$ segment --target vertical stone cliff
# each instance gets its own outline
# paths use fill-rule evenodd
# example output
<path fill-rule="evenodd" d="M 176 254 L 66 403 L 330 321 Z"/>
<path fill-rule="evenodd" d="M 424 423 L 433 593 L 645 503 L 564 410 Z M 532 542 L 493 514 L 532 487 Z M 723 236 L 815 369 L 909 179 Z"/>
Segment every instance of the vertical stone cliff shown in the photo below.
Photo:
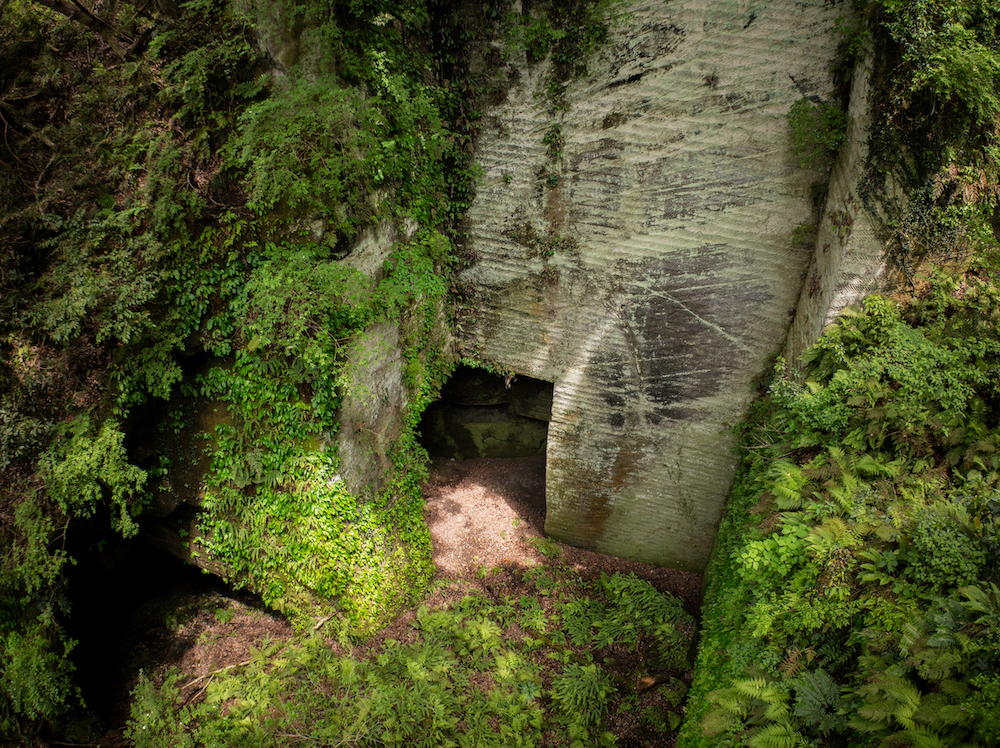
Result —
<path fill-rule="evenodd" d="M 520 64 L 506 101 L 487 110 L 476 156 L 486 174 L 467 216 L 469 250 L 478 260 L 460 275 L 471 299 L 463 323 L 464 353 L 507 370 L 555 383 L 547 450 L 547 534 L 572 544 L 649 562 L 700 571 L 704 568 L 735 467 L 732 430 L 755 394 L 754 383 L 785 340 L 813 252 L 792 242 L 793 229 L 814 219 L 808 189 L 818 174 L 799 168 L 785 116 L 795 99 L 827 97 L 833 86 L 828 69 L 835 52 L 834 22 L 849 7 L 829 0 L 685 0 L 628 4 L 606 47 L 589 64 L 589 73 L 566 87 L 566 109 L 555 110 L 547 96 L 547 64 Z"/>
<path fill-rule="evenodd" d="M 825 326 L 833 321 L 845 307 L 855 304 L 865 296 L 883 289 L 891 282 L 880 238 L 884 218 L 871 212 L 860 195 L 865 174 L 868 132 L 871 125 L 871 65 L 873 56 L 870 50 L 861 59 L 854 70 L 849 112 L 848 130 L 839 156 L 831 174 L 828 193 L 817 229 L 815 248 L 801 291 L 793 322 L 790 328 L 784 352 L 787 362 L 794 367 L 807 347 L 817 339 Z M 899 195 L 904 194 L 892 174 L 886 178 L 895 186 Z"/>

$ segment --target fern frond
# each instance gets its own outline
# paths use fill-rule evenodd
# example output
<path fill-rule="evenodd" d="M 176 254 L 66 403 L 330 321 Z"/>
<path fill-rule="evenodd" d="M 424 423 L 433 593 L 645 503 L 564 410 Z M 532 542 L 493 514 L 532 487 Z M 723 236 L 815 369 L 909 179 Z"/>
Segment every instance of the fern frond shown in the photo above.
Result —
<path fill-rule="evenodd" d="M 914 721 L 920 725 L 937 729 L 958 725 L 969 725 L 975 716 L 960 703 L 956 703 L 943 692 L 923 696 L 919 709 L 914 716 Z"/>
<path fill-rule="evenodd" d="M 963 604 L 965 608 L 983 614 L 980 618 L 976 619 L 976 623 L 988 623 L 990 618 L 1000 617 L 1000 590 L 995 583 L 991 582 L 985 590 L 981 587 L 976 585 L 971 585 L 961 588 L 960 593 L 967 599 Z"/>
<path fill-rule="evenodd" d="M 787 650 L 785 657 L 779 667 L 779 671 L 787 678 L 791 678 L 797 674 L 806 664 L 812 661 L 816 653 L 813 648 L 800 649 L 799 647 L 793 646 Z"/>
<path fill-rule="evenodd" d="M 744 728 L 744 724 L 740 718 L 735 714 L 731 712 L 719 709 L 710 708 L 703 718 L 700 724 L 702 733 L 707 736 L 717 735 L 724 732 L 739 732 Z"/>
<path fill-rule="evenodd" d="M 914 727 L 913 717 L 919 707 L 921 696 L 917 688 L 906 678 L 887 672 L 882 672 L 873 676 L 866 685 L 859 688 L 857 693 L 865 700 L 855 718 L 851 720 L 850 725 L 865 732 L 876 732 L 891 726 L 894 721 L 905 729 L 910 729 Z"/>
<path fill-rule="evenodd" d="M 746 716 L 749 710 L 750 704 L 750 699 L 733 688 L 726 688 L 724 689 L 719 689 L 708 694 L 708 701 L 712 704 L 718 707 L 720 711 L 730 714 L 736 715 L 741 718 Z"/>
<path fill-rule="evenodd" d="M 738 693 L 755 698 L 759 698 L 760 693 L 768 686 L 766 679 L 760 677 L 748 678 L 735 681 L 732 688 Z"/>
<path fill-rule="evenodd" d="M 912 727 L 892 734 L 882 745 L 904 745 L 913 748 L 950 748 L 953 744 L 949 742 L 944 742 L 939 736 L 929 729 Z"/>
<path fill-rule="evenodd" d="M 828 540 L 838 547 L 853 548 L 860 544 L 861 539 L 856 530 L 854 525 L 837 516 L 827 517 L 821 526 L 815 528 L 813 532 Z"/>
<path fill-rule="evenodd" d="M 790 710 L 786 702 L 783 700 L 779 701 L 769 702 L 762 715 L 762 721 L 775 722 L 781 722 L 787 720 Z"/>
<path fill-rule="evenodd" d="M 856 463 L 855 468 L 860 472 L 871 477 L 884 476 L 893 477 L 894 471 L 898 473 L 898 466 L 894 467 L 886 458 L 885 453 L 877 453 L 877 456 L 867 452 L 860 456 Z"/>
<path fill-rule="evenodd" d="M 796 748 L 807 744 L 803 735 L 787 724 L 773 724 L 762 728 L 745 742 L 749 748 Z"/>

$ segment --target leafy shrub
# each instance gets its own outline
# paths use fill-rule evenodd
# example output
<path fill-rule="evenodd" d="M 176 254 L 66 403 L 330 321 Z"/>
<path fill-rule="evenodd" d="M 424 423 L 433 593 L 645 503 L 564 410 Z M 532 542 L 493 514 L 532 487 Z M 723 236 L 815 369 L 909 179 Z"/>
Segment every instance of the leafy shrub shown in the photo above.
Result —
<path fill-rule="evenodd" d="M 910 574 L 915 580 L 934 589 L 966 586 L 978 580 L 986 557 L 985 551 L 978 539 L 952 517 L 928 509 L 919 515 L 911 537 L 912 547 Z"/>
<path fill-rule="evenodd" d="M 362 327 L 371 318 L 370 281 L 358 271 L 350 267 L 318 257 L 316 251 L 303 246 L 296 251 L 274 252 L 253 271 L 244 288 L 245 299 L 241 316 L 242 334 L 250 350 L 273 349 L 285 355 L 300 358 L 308 371 L 319 372 L 332 370 L 339 342 Z"/>
<path fill-rule="evenodd" d="M 901 309 L 887 299 L 868 298 L 864 309 L 849 312 L 803 355 L 804 371 L 792 378 L 779 365 L 769 398 L 758 406 L 763 421 L 753 426 L 727 523 L 709 578 L 718 575 L 705 612 L 705 631 L 691 703 L 708 696 L 708 708 L 693 708 L 700 724 L 686 723 L 680 744 L 709 746 L 734 741 L 748 745 L 866 744 L 882 741 L 971 744 L 990 739 L 964 705 L 1000 656 L 998 603 L 982 576 L 988 569 L 995 525 L 989 497 L 1000 479 L 999 435 L 991 404 L 1000 399 L 1000 381 L 991 373 L 1000 340 L 994 309 L 997 277 L 983 257 L 959 280 L 939 274 L 927 280 L 922 295 Z M 752 528 L 766 521 L 765 537 Z"/>
<path fill-rule="evenodd" d="M 867 14 L 877 55 L 872 100 L 875 119 L 870 131 L 864 181 L 860 195 L 868 208 L 885 217 L 892 261 L 911 281 L 913 269 L 930 251 L 952 259 L 968 257 L 968 245 L 981 241 L 983 222 L 976 217 L 977 207 L 994 204 L 1000 180 L 995 141 L 995 122 L 1000 110 L 1000 54 L 996 47 L 1000 26 L 1000 6 L 992 0 L 872 0 Z"/>
<path fill-rule="evenodd" d="M 782 528 L 782 534 L 775 532 L 770 536 L 757 541 L 750 542 L 738 555 L 738 561 L 745 574 L 759 580 L 763 579 L 770 573 L 776 581 L 786 579 L 792 571 L 806 560 L 806 547 L 805 538 L 808 533 L 808 527 L 787 525 Z"/>
<path fill-rule="evenodd" d="M 608 674 L 599 668 L 596 664 L 582 665 L 571 663 L 565 667 L 564 672 L 554 678 L 551 691 L 552 697 L 565 717 L 570 720 L 593 724 L 600 721 L 605 710 L 606 702 L 615 689 Z"/>
<path fill-rule="evenodd" d="M 54 445 L 39 459 L 37 471 L 44 481 L 48 494 L 66 516 L 92 516 L 99 503 L 103 503 L 106 496 L 117 513 L 112 520 L 113 527 L 125 536 L 134 535 L 139 529 L 133 518 L 141 510 L 140 491 L 146 482 L 146 472 L 128 463 L 123 444 L 124 435 L 113 421 L 106 421 L 95 434 L 89 417 L 85 415 L 57 429 Z"/>
<path fill-rule="evenodd" d="M 50 228 L 60 233 L 45 244 L 54 254 L 48 271 L 38 279 L 35 289 L 40 298 L 23 314 L 23 321 L 44 331 L 57 343 L 67 343 L 89 329 L 98 341 L 113 340 L 127 342 L 142 335 L 149 326 L 149 310 L 144 306 L 156 296 L 160 273 L 144 263 L 137 266 L 134 257 L 145 242 L 142 237 L 130 238 L 123 222 L 135 220 L 126 214 L 89 216 L 82 208 L 69 220 L 50 219 Z"/>
<path fill-rule="evenodd" d="M 383 145 L 375 133 L 386 131 L 387 122 L 379 109 L 354 89 L 337 87 L 326 81 L 309 82 L 301 81 L 248 108 L 241 118 L 238 132 L 226 143 L 225 152 L 231 166 L 246 170 L 250 207 L 260 212 L 279 209 L 332 219 L 348 236 L 353 236 L 359 227 L 372 219 L 375 207 L 367 201 L 383 160 Z"/>
<path fill-rule="evenodd" d="M 144 672 L 140 671 L 138 683 L 132 692 L 132 702 L 130 706 L 130 717 L 126 726 L 125 735 L 136 748 L 186 748 L 194 744 L 182 725 L 183 713 L 177 713 L 173 708 L 179 692 L 176 683 L 179 676 L 177 672 L 170 673 L 163 684 L 158 689 Z"/>
<path fill-rule="evenodd" d="M 876 0 L 887 15 L 886 27 L 900 47 L 902 72 L 896 72 L 909 104 L 924 96 L 953 106 L 971 125 L 991 127 L 1000 107 L 1000 58 L 996 49 L 999 9 L 993 0 L 976 0 L 970 3 L 959 0 Z"/>
<path fill-rule="evenodd" d="M 149 55 L 164 62 L 160 73 L 168 83 L 159 93 L 159 102 L 169 108 L 182 123 L 195 128 L 195 146 L 207 151 L 212 130 L 230 126 L 230 112 L 256 97 L 261 91 L 266 77 L 259 74 L 263 61 L 261 53 L 251 41 L 255 32 L 245 18 L 234 12 L 229 4 L 212 0 L 188 0 L 182 4 L 182 12 L 179 21 L 162 23 L 150 45 Z M 220 27 L 226 28 L 227 33 L 217 33 Z"/>
<path fill-rule="evenodd" d="M 74 668 L 65 656 L 75 647 L 75 641 L 59 638 L 57 629 L 42 617 L 22 630 L 10 630 L 0 635 L 0 723 L 18 713 L 32 720 L 39 719 L 53 721 L 79 702 L 79 690 L 73 683 L 71 677 Z"/>
<path fill-rule="evenodd" d="M 4 470 L 12 461 L 26 455 L 38 448 L 51 429 L 51 424 L 19 412 L 8 402 L 0 402 L 0 471 Z"/>

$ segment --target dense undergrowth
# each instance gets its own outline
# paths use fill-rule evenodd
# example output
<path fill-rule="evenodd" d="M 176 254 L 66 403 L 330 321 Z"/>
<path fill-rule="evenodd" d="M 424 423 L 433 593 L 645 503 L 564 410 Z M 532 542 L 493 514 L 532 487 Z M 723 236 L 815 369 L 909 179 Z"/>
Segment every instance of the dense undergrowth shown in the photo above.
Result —
<path fill-rule="evenodd" d="M 184 675 L 174 672 L 159 686 L 144 676 L 136 690 L 128 733 L 138 748 L 226 745 L 257 746 L 313 745 L 394 746 L 605 746 L 617 744 L 609 728 L 620 715 L 637 715 L 634 737 L 641 741 L 662 739 L 677 727 L 686 686 L 683 676 L 694 623 L 677 600 L 634 576 L 615 575 L 588 583 L 569 567 L 556 564 L 520 571 L 482 570 L 482 592 L 454 582 L 440 584 L 432 597 L 440 602 L 420 606 L 405 626 L 396 625 L 390 635 L 356 647 L 342 634 L 339 644 L 319 633 L 262 648 L 243 666 L 214 673 L 199 689 L 205 696 L 190 704 Z"/>
<path fill-rule="evenodd" d="M 712 570 L 686 745 L 982 745 L 996 745 L 996 706 L 1000 697 L 1000 547 L 997 543 L 1000 515 L 997 405 L 1000 389 L 995 362 L 1000 345 L 996 314 L 1000 291 L 994 253 L 960 277 L 934 276 L 919 295 L 901 309 L 889 299 L 870 297 L 864 308 L 844 318 L 807 352 L 802 380 L 778 374 L 745 431 L 743 460 Z"/>
<path fill-rule="evenodd" d="M 302 625 L 330 609 L 344 638 L 368 635 L 422 595 L 432 574 L 429 538 L 419 509 L 424 457 L 414 438 L 415 422 L 453 364 L 446 335 L 448 270 L 456 258 L 456 223 L 471 199 L 476 171 L 470 166 L 477 102 L 503 96 L 500 78 L 466 76 L 461 46 L 489 24 L 530 63 L 552 60 L 547 96 L 554 118 L 544 137 L 554 166 L 561 162 L 562 89 L 606 35 L 610 2 L 572 3 L 572 13 L 513 14 L 489 2 L 474 23 L 446 3 L 375 0 L 238 6 L 219 0 L 158 3 L 159 13 L 119 2 L 88 33 L 30 0 L 0 3 L 0 382 L 0 735 L 24 741 L 81 707 L 65 623 L 72 613 L 65 578 L 74 557 L 138 532 L 146 507 L 179 499 L 199 506 L 196 553 Z M 878 0 L 858 4 L 863 25 L 846 36 L 845 61 L 872 35 L 880 52 L 879 100 L 864 201 L 885 216 L 890 255 L 909 280 L 923 258 L 978 259 L 950 275 L 934 273 L 902 307 L 880 298 L 846 319 L 809 353 L 802 377 L 778 378 L 748 431 L 743 467 L 716 554 L 701 662 L 685 738 L 696 745 L 995 745 L 1000 606 L 997 586 L 997 288 L 990 222 L 997 194 L 998 10 L 994 0 Z M 213 676 L 205 702 L 178 708 L 171 685 L 140 684 L 131 726 L 136 743 L 153 745 L 319 742 L 486 745 L 508 726 L 505 744 L 602 744 L 609 714 L 642 713 L 656 736 L 676 728 L 678 688 L 653 705 L 631 691 L 637 671 L 678 666 L 658 646 L 679 646 L 675 605 L 625 579 L 590 588 L 566 577 L 555 594 L 500 601 L 475 596 L 417 615 L 413 636 L 370 657 L 333 653 L 319 636 L 258 654 L 249 666 Z M 389 460 L 378 489 L 348 491 L 337 446 L 343 404 L 368 397 L 360 360 L 392 347 L 403 391 L 398 420 L 378 436 Z M 616 647 L 632 652 L 627 670 L 594 657 Z M 824 163 L 832 158 L 833 139 L 822 139 Z"/>
<path fill-rule="evenodd" d="M 65 624 L 72 612 L 65 574 L 76 553 L 97 554 L 138 533 L 148 507 L 197 504 L 197 520 L 177 528 L 197 559 L 303 625 L 332 609 L 346 632 L 369 634 L 419 598 L 434 572 L 419 497 L 426 459 L 414 436 L 417 420 L 454 363 L 448 340 L 447 278 L 456 253 L 457 223 L 473 194 L 472 144 L 479 102 L 503 94 L 493 68 L 479 77 L 465 75 L 464 45 L 495 19 L 509 49 L 527 49 L 535 62 L 553 49 L 573 70 L 603 37 L 602 5 L 574 4 L 587 22 L 577 27 L 549 12 L 521 17 L 493 3 L 463 17 L 452 4 L 418 0 L 233 4 L 220 0 L 107 5 L 88 13 L 68 4 L 7 0 L 0 4 L 0 108 L 3 130 L 0 177 L 0 355 L 0 480 L 3 553 L 0 577 L 0 733 L 23 741 L 82 707 Z M 360 445 L 369 429 L 379 475 L 369 488 L 348 489 L 338 445 L 345 401 L 363 411 L 380 392 L 400 388 L 390 419 L 351 421 Z M 365 369 L 376 358 L 399 381 L 379 385 Z"/>
<path fill-rule="evenodd" d="M 431 577 L 430 544 L 418 501 L 424 459 L 412 432 L 420 412 L 447 373 L 445 279 L 453 254 L 450 232 L 470 196 L 469 127 L 457 86 L 441 85 L 424 39 L 431 22 L 429 6 L 413 2 L 396 8 L 368 3 L 302 8 L 275 6 L 324 42 L 305 64 L 281 71 L 262 47 L 248 16 L 222 2 L 191 0 L 168 17 L 121 4 L 105 23 L 150 44 L 123 56 L 32 2 L 3 4 L 3 254 L 3 370 L 2 442 L 4 556 L 0 580 L 0 727 L 4 734 L 27 734 L 78 705 L 63 622 L 70 612 L 63 579 L 71 548 L 88 552 L 108 537 L 81 538 L 74 524 L 79 518 L 108 516 L 108 530 L 133 536 L 143 509 L 163 492 L 201 495 L 200 549 L 236 583 L 257 591 L 266 602 L 304 621 L 317 606 L 336 604 L 357 631 L 377 627 L 417 595 Z M 391 468 L 377 494 L 350 494 L 338 472 L 338 405 L 351 394 L 344 372 L 374 326 L 388 321 L 398 330 L 404 399 L 396 433 L 390 435 Z M 365 230 L 382 232 L 385 253 L 367 273 L 341 259 Z M 221 408 L 226 415 L 206 431 L 185 436 L 204 445 L 183 457 L 175 445 L 202 407 Z M 211 462 L 194 487 L 180 485 L 206 452 Z"/>

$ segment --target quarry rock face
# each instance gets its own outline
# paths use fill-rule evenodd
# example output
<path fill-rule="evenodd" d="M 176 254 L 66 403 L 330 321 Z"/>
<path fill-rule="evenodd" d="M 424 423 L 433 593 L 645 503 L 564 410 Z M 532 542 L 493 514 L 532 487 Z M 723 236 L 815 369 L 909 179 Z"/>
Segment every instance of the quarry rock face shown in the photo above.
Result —
<path fill-rule="evenodd" d="M 784 342 L 804 288 L 814 248 L 793 243 L 794 228 L 817 220 L 809 185 L 826 176 L 799 167 L 785 114 L 798 98 L 827 99 L 833 87 L 828 69 L 837 49 L 833 23 L 850 8 L 828 0 L 659 0 L 628 3 L 606 46 L 589 62 L 587 74 L 567 84 L 564 108 L 552 105 L 547 64 L 512 60 L 519 72 L 504 102 L 487 109 L 475 155 L 485 174 L 466 219 L 469 253 L 478 259 L 458 279 L 471 300 L 461 314 L 463 354 L 506 371 L 554 383 L 546 453 L 546 533 L 558 540 L 623 557 L 702 572 L 735 471 L 733 428 L 757 393 L 755 383 Z M 823 304 L 838 293 L 837 269 L 830 269 L 821 300 Z M 824 318 L 826 310 L 810 309 L 810 319 Z M 850 200 L 850 184 L 836 198 Z M 800 338 L 819 333 L 816 322 Z M 859 240 L 871 250 L 875 238 Z"/>
<path fill-rule="evenodd" d="M 871 213 L 860 195 L 867 156 L 867 134 L 871 125 L 871 69 L 873 56 L 870 51 L 858 62 L 853 74 L 847 134 L 831 174 L 828 193 L 821 219 L 818 223 L 815 247 L 801 292 L 793 323 L 789 331 L 784 354 L 790 366 L 794 367 L 804 351 L 845 308 L 856 304 L 865 296 L 890 288 L 893 284 L 880 239 L 887 217 L 877 204 L 870 206 L 880 214 Z M 906 194 L 896 175 L 888 174 L 885 179 L 898 197 Z"/>

